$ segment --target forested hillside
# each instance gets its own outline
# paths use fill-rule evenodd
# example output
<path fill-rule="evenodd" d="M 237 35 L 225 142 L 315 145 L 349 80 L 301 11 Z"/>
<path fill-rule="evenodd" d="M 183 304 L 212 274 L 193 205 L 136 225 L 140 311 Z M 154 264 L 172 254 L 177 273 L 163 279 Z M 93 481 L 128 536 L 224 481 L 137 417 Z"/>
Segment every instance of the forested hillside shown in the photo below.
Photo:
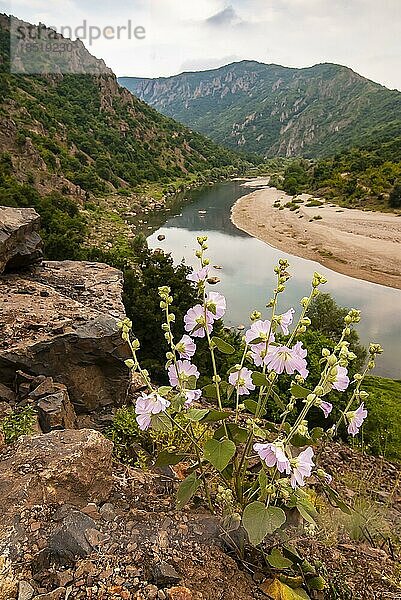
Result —
<path fill-rule="evenodd" d="M 39 76 L 8 74 L 9 48 L 9 18 L 2 14 L 0 21 L 1 72 L 0 79 L 0 150 L 11 155 L 12 171 L 18 181 L 31 184 L 41 193 L 57 190 L 68 195 L 97 194 L 122 188 L 134 187 L 143 182 L 167 181 L 202 173 L 211 176 L 216 170 L 241 165 L 241 160 L 231 152 L 216 146 L 213 142 L 160 114 L 119 86 L 113 73 L 105 68 L 103 61 L 99 61 L 101 75 L 81 75 L 67 74 Z M 80 42 L 74 42 L 80 54 L 84 51 L 89 55 Z"/>
<path fill-rule="evenodd" d="M 386 142 L 379 142 L 357 148 L 352 148 L 329 158 L 316 161 L 296 160 L 290 162 L 284 170 L 284 177 L 279 176 L 273 177 L 272 182 L 293 195 L 306 191 L 312 191 L 329 199 L 335 200 L 350 206 L 366 208 L 395 209 L 401 209 L 401 136 Z"/>
<path fill-rule="evenodd" d="M 269 157 L 276 156 L 294 156 L 317 157 L 331 155 L 340 150 L 401 134 L 401 92 L 391 91 L 359 75 L 347 67 L 328 63 L 319 64 L 309 68 L 297 69 L 259 63 L 254 61 L 241 61 L 210 71 L 187 73 L 167 78 L 147 79 L 129 77 L 121 78 L 120 83 L 161 112 L 174 118 L 213 138 L 218 143 Z"/>

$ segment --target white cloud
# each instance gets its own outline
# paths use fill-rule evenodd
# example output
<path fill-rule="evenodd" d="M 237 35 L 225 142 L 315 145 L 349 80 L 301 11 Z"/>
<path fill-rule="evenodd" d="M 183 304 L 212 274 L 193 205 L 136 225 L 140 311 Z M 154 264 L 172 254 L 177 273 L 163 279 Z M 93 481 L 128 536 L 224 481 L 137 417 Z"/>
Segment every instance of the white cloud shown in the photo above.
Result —
<path fill-rule="evenodd" d="M 145 25 L 147 32 L 146 41 L 127 40 L 113 41 L 99 40 L 92 45 L 91 50 L 96 56 L 102 56 L 118 75 L 158 76 L 174 74 L 187 69 L 207 69 L 224 64 L 227 58 L 250 59 L 298 67 L 308 66 L 321 62 L 334 62 L 349 66 L 363 75 L 391 87 L 401 88 L 401 45 L 399 39 L 399 27 L 401 20 L 401 0 L 284 0 L 118 0 L 108 3 L 91 0 L 55 0 L 51 3 L 40 0 L 13 0 L 11 8 L 15 15 L 28 20 L 70 24 L 86 18 L 89 22 L 99 26 L 123 24 L 130 18 L 134 24 Z"/>

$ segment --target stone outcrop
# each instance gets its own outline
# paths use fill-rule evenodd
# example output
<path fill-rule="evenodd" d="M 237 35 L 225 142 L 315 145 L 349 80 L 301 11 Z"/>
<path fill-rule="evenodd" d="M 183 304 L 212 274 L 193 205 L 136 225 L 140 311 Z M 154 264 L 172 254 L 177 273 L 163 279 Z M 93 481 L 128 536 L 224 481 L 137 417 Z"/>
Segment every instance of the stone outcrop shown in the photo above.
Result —
<path fill-rule="evenodd" d="M 16 372 L 20 370 L 34 376 L 45 375 L 66 386 L 77 413 L 84 413 L 103 406 L 119 404 L 125 399 L 129 380 L 128 371 L 123 361 L 127 356 L 127 349 L 120 336 L 117 323 L 125 314 L 121 298 L 123 281 L 121 272 L 104 264 L 85 262 L 64 261 L 60 262 L 45 262 L 22 273 L 11 273 L 0 276 L 0 309 L 2 316 L 0 343 L 0 382 L 13 389 Z M 63 392 L 53 399 L 57 403 L 62 403 Z"/>
<path fill-rule="evenodd" d="M 21 438 L 0 456 L 0 496 L 2 500 L 2 520 L 9 513 L 17 514 L 20 510 L 41 504 L 71 504 L 75 506 L 84 506 L 89 502 L 99 502 L 107 499 L 112 485 L 111 469 L 113 444 L 98 432 L 83 429 L 81 430 L 55 431 L 50 433 Z"/>
<path fill-rule="evenodd" d="M 42 258 L 42 241 L 39 235 L 40 218 L 34 209 L 28 208 L 16 208 L 0 207 L 0 274 L 7 270 L 14 270 L 36 262 Z"/>

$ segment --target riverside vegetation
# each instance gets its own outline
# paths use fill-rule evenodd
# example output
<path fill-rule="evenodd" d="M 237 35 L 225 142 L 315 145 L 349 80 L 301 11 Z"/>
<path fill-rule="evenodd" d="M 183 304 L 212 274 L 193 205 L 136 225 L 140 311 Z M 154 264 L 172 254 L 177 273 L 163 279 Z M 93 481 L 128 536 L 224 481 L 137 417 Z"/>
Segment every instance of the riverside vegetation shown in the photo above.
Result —
<path fill-rule="evenodd" d="M 313 193 L 346 207 L 373 210 L 399 210 L 401 206 L 401 137 L 396 137 L 391 139 L 380 141 L 343 151 L 332 157 L 314 161 L 302 159 L 286 160 L 273 160 L 266 166 L 272 174 L 271 184 L 283 189 L 292 196 L 304 192 Z"/>

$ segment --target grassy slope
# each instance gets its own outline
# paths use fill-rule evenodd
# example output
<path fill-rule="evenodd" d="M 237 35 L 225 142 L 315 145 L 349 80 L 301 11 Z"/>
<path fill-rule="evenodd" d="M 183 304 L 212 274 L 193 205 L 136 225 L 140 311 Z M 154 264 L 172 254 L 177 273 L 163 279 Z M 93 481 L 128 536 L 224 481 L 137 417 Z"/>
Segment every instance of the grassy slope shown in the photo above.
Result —
<path fill-rule="evenodd" d="M 401 460 L 401 380 L 394 380 L 376 377 L 368 377 L 365 382 L 363 387 L 370 395 L 366 402 L 366 405 L 369 411 L 369 417 L 364 428 L 365 436 L 371 451 L 377 454 L 382 454 L 387 458 Z"/>

